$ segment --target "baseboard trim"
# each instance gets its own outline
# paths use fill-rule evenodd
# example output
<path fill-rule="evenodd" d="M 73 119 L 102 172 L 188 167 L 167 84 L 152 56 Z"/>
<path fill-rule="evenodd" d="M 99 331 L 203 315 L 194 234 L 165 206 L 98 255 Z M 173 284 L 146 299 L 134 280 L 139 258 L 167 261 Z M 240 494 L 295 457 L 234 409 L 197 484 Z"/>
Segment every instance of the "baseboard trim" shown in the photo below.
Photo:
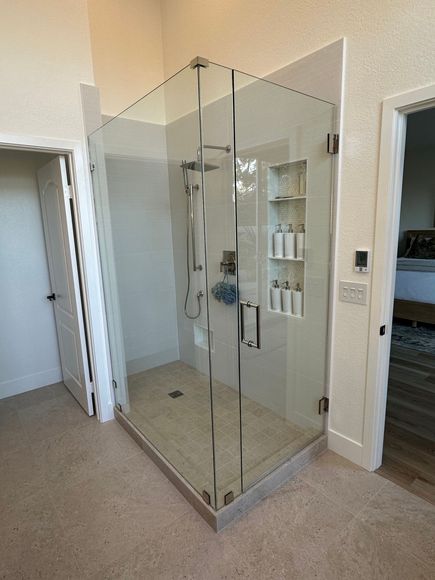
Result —
<path fill-rule="evenodd" d="M 61 368 L 57 367 L 58 368 L 51 369 L 37 373 L 20 377 L 11 381 L 5 381 L 0 383 L 0 399 L 16 395 L 39 388 L 45 386 L 60 382 L 63 380 Z"/>
<path fill-rule="evenodd" d="M 126 361 L 126 367 L 128 375 L 139 373 L 171 362 L 179 360 L 179 356 L 178 349 L 174 348 L 165 351 L 156 353 L 132 360 Z"/>
<path fill-rule="evenodd" d="M 329 428 L 328 433 L 328 448 L 338 454 L 358 465 L 362 466 L 362 456 L 363 448 L 362 444 L 355 441 Z"/>

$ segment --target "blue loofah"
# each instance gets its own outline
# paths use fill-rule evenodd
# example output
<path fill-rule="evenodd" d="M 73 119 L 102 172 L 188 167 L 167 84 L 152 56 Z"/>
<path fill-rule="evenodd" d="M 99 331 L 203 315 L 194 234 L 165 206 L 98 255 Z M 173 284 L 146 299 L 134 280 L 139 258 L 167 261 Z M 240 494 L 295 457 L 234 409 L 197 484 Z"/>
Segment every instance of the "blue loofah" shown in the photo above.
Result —
<path fill-rule="evenodd" d="M 211 290 L 212 294 L 218 301 L 228 305 L 235 303 L 237 299 L 237 290 L 236 285 L 231 283 L 227 282 L 227 276 L 225 276 L 223 281 L 216 283 Z"/>

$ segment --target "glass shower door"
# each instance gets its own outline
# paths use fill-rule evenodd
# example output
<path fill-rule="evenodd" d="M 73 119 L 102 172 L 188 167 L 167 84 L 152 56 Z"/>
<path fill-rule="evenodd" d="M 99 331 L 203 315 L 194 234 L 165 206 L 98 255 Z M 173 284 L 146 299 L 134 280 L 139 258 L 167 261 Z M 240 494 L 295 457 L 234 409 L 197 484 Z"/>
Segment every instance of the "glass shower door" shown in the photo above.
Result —
<path fill-rule="evenodd" d="M 209 62 L 208 67 L 201 67 L 198 71 L 200 94 L 201 136 L 201 157 L 203 161 L 203 180 L 206 254 L 207 258 L 208 298 L 211 394 L 213 421 L 215 469 L 216 507 L 220 508 L 230 502 L 242 492 L 241 476 L 240 401 L 238 362 L 238 329 L 235 208 L 234 193 L 234 152 L 232 70 Z"/>
<path fill-rule="evenodd" d="M 90 156 L 95 165 L 93 181 L 106 310 L 116 405 L 122 413 L 205 500 L 215 507 L 214 464 L 209 368 L 207 262 L 204 239 L 202 175 L 198 151 L 200 138 L 197 71 L 187 67 L 91 135 L 89 139 Z"/>
<path fill-rule="evenodd" d="M 243 489 L 247 488 L 288 458 L 292 457 L 323 433 L 324 418 L 319 413 L 319 401 L 324 394 L 326 382 L 332 159 L 326 148 L 327 134 L 333 130 L 333 105 L 262 80 L 234 71 L 235 167 L 240 342 L 239 347 L 243 474 Z"/>

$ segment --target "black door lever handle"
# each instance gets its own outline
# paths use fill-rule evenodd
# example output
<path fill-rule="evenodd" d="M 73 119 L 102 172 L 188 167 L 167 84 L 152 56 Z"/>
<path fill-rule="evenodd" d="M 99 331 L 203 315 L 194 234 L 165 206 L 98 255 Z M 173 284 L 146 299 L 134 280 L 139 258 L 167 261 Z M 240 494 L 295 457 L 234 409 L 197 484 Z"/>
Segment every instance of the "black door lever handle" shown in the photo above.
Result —
<path fill-rule="evenodd" d="M 53 294 L 46 296 L 47 300 L 51 301 L 55 301 L 56 300 L 56 296 L 55 293 L 51 293 Z"/>

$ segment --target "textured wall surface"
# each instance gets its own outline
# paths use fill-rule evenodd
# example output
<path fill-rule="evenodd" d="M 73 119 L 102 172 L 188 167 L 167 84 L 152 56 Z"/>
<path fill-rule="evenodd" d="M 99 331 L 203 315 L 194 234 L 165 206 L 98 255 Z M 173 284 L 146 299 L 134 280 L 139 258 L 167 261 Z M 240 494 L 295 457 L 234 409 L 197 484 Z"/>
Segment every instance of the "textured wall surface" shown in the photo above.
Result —
<path fill-rule="evenodd" d="M 0 58 L 0 72 L 2 87 L 0 94 L 0 131 L 6 133 L 32 135 L 65 139 L 79 139 L 83 136 L 79 82 L 93 83 L 93 77 L 86 0 L 41 0 L 37 2 L 29 2 L 25 0 L 1 0 L 0 34 L 2 50 Z"/>
<path fill-rule="evenodd" d="M 306 0 L 208 0 L 162 0 L 162 11 L 165 78 L 198 54 L 225 65 L 263 76 L 343 36 L 347 38 L 347 61 L 345 83 L 342 174 L 340 180 L 341 194 L 339 202 L 337 279 L 356 279 L 352 267 L 353 252 L 357 247 L 373 247 L 381 109 L 381 102 L 386 97 L 435 82 L 433 59 L 435 40 L 433 29 L 435 6 L 433 0 L 412 1 L 408 0 L 355 2 Z M 363 443 L 363 431 L 369 316 L 369 308 L 338 302 L 335 296 L 335 312 L 333 346 L 330 429 L 358 444 Z M 370 275 L 360 275 L 357 280 L 370 282 Z"/>
<path fill-rule="evenodd" d="M 160 0 L 152 0 L 88 0 L 88 6 L 94 69 L 96 83 L 100 90 L 102 112 L 107 115 L 116 115 L 163 81 L 163 63 Z"/>

